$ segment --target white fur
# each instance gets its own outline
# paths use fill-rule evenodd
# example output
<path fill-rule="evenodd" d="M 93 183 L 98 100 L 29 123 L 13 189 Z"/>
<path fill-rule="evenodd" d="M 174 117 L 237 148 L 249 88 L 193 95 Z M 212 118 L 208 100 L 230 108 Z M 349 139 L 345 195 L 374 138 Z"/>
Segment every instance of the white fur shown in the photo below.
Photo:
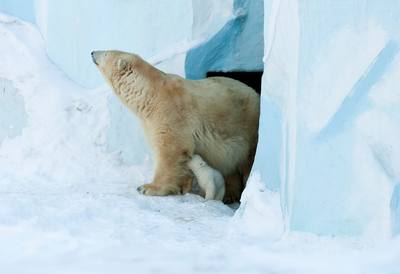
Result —
<path fill-rule="evenodd" d="M 218 200 L 222 201 L 224 197 L 225 191 L 225 183 L 223 177 L 220 172 L 212 168 L 198 155 L 193 155 L 191 160 L 189 161 L 188 165 L 194 174 L 197 182 L 200 187 L 205 193 L 205 199 L 210 200 Z"/>

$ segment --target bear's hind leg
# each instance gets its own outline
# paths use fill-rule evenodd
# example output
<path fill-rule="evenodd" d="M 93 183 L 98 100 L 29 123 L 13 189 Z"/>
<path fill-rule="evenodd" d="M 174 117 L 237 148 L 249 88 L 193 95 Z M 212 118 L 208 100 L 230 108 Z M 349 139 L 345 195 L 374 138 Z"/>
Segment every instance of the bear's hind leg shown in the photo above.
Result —
<path fill-rule="evenodd" d="M 238 172 L 231 175 L 224 177 L 225 183 L 225 193 L 223 201 L 226 204 L 230 204 L 236 202 L 240 202 L 241 195 L 243 190 L 242 179 L 242 177 Z"/>

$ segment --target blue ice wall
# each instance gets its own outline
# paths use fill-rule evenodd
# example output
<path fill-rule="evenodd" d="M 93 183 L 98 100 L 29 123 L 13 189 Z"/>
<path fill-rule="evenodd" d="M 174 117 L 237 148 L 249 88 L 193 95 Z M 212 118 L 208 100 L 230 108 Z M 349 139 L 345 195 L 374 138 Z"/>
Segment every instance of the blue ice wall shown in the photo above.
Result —
<path fill-rule="evenodd" d="M 35 12 L 34 8 L 35 0 L 0 0 L 0 12 L 3 12 L 14 16 L 30 22 L 35 22 Z"/>
<path fill-rule="evenodd" d="M 158 1 L 154 0 L 144 1 L 125 1 L 91 0 L 84 1 L 76 0 L 60 0 L 58 1 L 48 1 L 47 8 L 47 26 L 46 41 L 48 54 L 52 60 L 68 74 L 71 78 L 87 87 L 94 87 L 104 82 L 91 62 L 90 53 L 93 49 L 118 49 L 137 53 L 143 57 L 148 58 L 167 49 L 188 37 L 191 33 L 192 13 L 191 2 L 183 0 L 171 1 Z"/>
<path fill-rule="evenodd" d="M 262 174 L 263 181 L 269 188 L 280 192 L 283 211 L 288 229 L 327 234 L 363 235 L 367 233 L 384 235 L 387 231 L 391 212 L 390 202 L 392 198 L 394 183 L 400 176 L 399 144 L 400 128 L 400 94 L 398 90 L 400 82 L 399 27 L 400 3 L 394 0 L 382 1 L 308 1 L 265 1 L 265 64 L 263 81 L 260 134 L 260 143 L 257 153 L 254 171 Z"/>
<path fill-rule="evenodd" d="M 394 189 L 391 201 L 391 218 L 392 228 L 393 234 L 400 234 L 400 184 L 397 184 Z"/>
<path fill-rule="evenodd" d="M 264 46 L 263 41 L 263 0 L 236 0 L 234 3 L 234 17 L 226 23 L 223 28 L 205 43 L 190 50 L 186 56 L 185 67 L 186 77 L 190 79 L 200 79 L 205 77 L 208 71 L 258 71 L 263 69 L 262 59 Z"/>

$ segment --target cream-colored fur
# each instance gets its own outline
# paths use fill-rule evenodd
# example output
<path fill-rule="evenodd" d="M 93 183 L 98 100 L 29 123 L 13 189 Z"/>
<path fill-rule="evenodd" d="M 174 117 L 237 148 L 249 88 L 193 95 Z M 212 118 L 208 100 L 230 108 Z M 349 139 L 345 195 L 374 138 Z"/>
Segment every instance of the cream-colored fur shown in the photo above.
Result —
<path fill-rule="evenodd" d="M 256 148 L 259 113 L 259 97 L 254 90 L 239 81 L 222 77 L 213 77 L 202 80 L 188 80 L 176 75 L 167 74 L 157 69 L 146 62 L 137 55 L 119 51 L 97 51 L 92 53 L 93 60 L 98 67 L 104 77 L 124 104 L 139 117 L 148 140 L 155 153 L 156 165 L 155 176 L 152 183 L 141 186 L 137 190 L 146 195 L 164 195 L 186 193 L 191 187 L 192 174 L 189 169 L 188 162 L 193 154 L 198 154 L 213 168 L 221 172 L 225 178 L 226 188 L 226 201 L 232 202 L 240 197 L 241 185 L 241 178 L 247 177 Z"/>
<path fill-rule="evenodd" d="M 205 199 L 210 200 L 218 200 L 222 201 L 224 197 L 225 191 L 225 184 L 224 179 L 221 173 L 207 165 L 207 163 L 198 155 L 193 155 L 192 159 L 188 163 L 189 168 L 191 169 L 195 176 L 195 180 L 203 191 L 205 195 Z"/>

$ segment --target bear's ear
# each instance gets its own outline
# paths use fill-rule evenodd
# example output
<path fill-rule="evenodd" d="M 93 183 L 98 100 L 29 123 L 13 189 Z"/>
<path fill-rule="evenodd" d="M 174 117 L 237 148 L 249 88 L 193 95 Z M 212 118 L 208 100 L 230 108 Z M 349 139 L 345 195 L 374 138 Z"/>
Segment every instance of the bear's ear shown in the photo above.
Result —
<path fill-rule="evenodd" d="M 118 70 L 124 70 L 128 65 L 128 64 L 127 60 L 123 59 L 119 59 L 117 62 L 117 66 Z"/>

